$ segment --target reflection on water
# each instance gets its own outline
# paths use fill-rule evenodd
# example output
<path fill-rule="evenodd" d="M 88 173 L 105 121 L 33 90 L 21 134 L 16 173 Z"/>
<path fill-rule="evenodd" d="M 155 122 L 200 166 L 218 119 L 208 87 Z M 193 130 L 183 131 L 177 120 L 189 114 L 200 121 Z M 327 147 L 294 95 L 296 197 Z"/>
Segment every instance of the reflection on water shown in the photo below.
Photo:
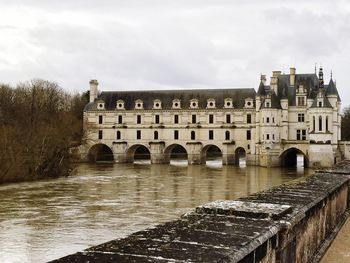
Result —
<path fill-rule="evenodd" d="M 218 199 L 234 199 L 309 174 L 310 170 L 251 167 L 222 166 L 220 162 L 211 160 L 205 165 L 195 166 L 187 166 L 186 161 L 171 161 L 171 165 L 151 165 L 146 162 L 139 161 L 134 164 L 105 164 L 95 165 L 83 164 L 78 167 L 74 176 L 52 180 L 0 186 L 0 262 L 45 262 L 112 239 L 123 237 L 130 233 L 150 227 L 158 223 L 174 219 L 198 205 Z"/>

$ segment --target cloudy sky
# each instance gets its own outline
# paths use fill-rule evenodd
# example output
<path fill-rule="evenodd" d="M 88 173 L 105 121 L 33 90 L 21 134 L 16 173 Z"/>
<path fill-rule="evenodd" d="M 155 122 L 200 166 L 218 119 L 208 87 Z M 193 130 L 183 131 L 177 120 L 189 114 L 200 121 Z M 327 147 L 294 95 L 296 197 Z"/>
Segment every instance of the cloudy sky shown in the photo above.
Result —
<path fill-rule="evenodd" d="M 292 1 L 252 0 L 61 0 L 0 0 L 0 66 L 1 82 L 13 84 L 35 78 L 42 78 L 58 82 L 64 89 L 74 91 L 86 91 L 90 79 L 99 79 L 101 90 L 178 89 L 187 88 L 258 87 L 260 73 L 271 75 L 271 70 L 280 70 L 289 73 L 289 67 L 294 66 L 299 73 L 314 73 L 315 62 L 324 67 L 326 81 L 328 83 L 331 69 L 345 107 L 350 104 L 350 0 L 296 0 Z"/>

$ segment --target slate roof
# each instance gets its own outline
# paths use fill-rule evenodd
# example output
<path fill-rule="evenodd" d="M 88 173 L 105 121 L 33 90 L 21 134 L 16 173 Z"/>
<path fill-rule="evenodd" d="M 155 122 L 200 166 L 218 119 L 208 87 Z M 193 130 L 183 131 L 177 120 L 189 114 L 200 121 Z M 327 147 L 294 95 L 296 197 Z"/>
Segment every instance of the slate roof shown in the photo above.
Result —
<path fill-rule="evenodd" d="M 251 88 L 239 88 L 235 89 L 203 89 L 181 90 L 158 90 L 136 91 L 103 92 L 99 95 L 98 100 L 103 100 L 105 103 L 105 110 L 115 110 L 117 100 L 123 100 L 126 111 L 134 109 L 136 99 L 141 99 L 143 102 L 143 109 L 153 109 L 153 101 L 158 98 L 162 104 L 162 109 L 172 109 L 172 101 L 175 99 L 179 99 L 181 103 L 181 109 L 188 109 L 190 104 L 190 100 L 198 98 L 199 108 L 202 109 L 207 107 L 207 99 L 214 98 L 216 104 L 216 108 L 223 108 L 225 98 L 232 98 L 233 108 L 244 108 L 245 98 L 250 98 L 254 99 L 256 94 L 255 89 Z M 95 103 L 88 103 L 85 107 L 84 111 L 92 110 L 96 110 L 96 100 Z"/>
<path fill-rule="evenodd" d="M 321 107 L 325 108 L 323 107 L 328 108 L 332 108 L 332 107 L 328 99 L 325 95 L 326 94 L 322 93 L 323 102 L 323 106 Z M 312 103 L 311 108 L 318 108 L 317 103 L 317 98 L 313 101 L 313 105 Z"/>
<path fill-rule="evenodd" d="M 307 97 L 310 98 L 315 98 L 318 90 L 319 81 L 317 75 L 313 73 L 311 74 L 296 74 L 295 80 L 295 84 L 294 86 L 290 86 L 290 74 L 282 74 L 278 76 L 278 98 L 281 99 L 282 97 L 287 98 L 290 106 L 295 106 L 296 104 L 296 91 L 295 87 L 302 85 L 307 89 Z"/>
<path fill-rule="evenodd" d="M 326 85 L 325 89 L 326 91 L 326 95 L 337 95 L 339 101 L 341 101 L 340 97 L 335 84 L 333 81 L 333 79 L 331 78 L 329 83 L 330 84 Z"/>
<path fill-rule="evenodd" d="M 266 95 L 265 87 L 262 81 L 261 80 L 258 90 L 257 95 L 262 96 Z"/>
<path fill-rule="evenodd" d="M 269 109 L 273 108 L 276 109 L 282 109 L 279 98 L 277 96 L 273 91 L 271 94 L 271 105 L 269 106 L 272 106 L 267 108 Z M 266 108 L 268 107 L 265 107 L 265 102 L 266 98 L 262 101 L 261 108 L 261 109 Z"/>

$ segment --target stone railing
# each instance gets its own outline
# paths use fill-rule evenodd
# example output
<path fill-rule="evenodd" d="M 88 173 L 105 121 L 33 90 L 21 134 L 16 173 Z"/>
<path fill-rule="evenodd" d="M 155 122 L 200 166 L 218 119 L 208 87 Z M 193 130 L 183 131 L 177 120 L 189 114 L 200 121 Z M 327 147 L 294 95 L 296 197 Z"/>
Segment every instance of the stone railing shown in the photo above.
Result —
<path fill-rule="evenodd" d="M 342 162 L 334 169 L 327 171 L 320 171 L 300 181 L 286 184 L 233 201 L 216 201 L 196 208 L 193 212 L 186 214 L 177 220 L 160 225 L 152 229 L 137 232 L 125 238 L 108 242 L 65 257 L 51 262 L 284 262 L 317 262 L 323 254 L 334 234 L 346 219 L 349 206 L 349 200 L 350 162 Z"/>

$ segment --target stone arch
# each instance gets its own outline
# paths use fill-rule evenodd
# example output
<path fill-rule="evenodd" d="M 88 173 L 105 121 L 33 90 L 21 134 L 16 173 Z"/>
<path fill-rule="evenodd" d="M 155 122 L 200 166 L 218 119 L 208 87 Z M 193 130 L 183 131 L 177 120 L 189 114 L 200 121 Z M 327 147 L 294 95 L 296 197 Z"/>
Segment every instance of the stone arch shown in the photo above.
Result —
<path fill-rule="evenodd" d="M 135 144 L 128 148 L 127 153 L 127 158 L 128 162 L 134 162 L 134 160 L 150 160 L 150 148 L 142 144 Z"/>
<path fill-rule="evenodd" d="M 207 144 L 209 145 L 205 145 L 202 149 L 201 154 L 202 163 L 206 163 L 207 160 L 213 159 L 222 158 L 222 150 L 218 145 L 214 144 Z"/>
<path fill-rule="evenodd" d="M 295 147 L 291 147 L 282 152 L 279 157 L 281 166 L 288 167 L 297 167 L 297 162 L 298 156 L 303 156 L 304 160 L 303 165 L 304 167 L 308 167 L 309 161 L 307 155 L 301 150 Z"/>
<path fill-rule="evenodd" d="M 88 154 L 88 160 L 91 162 L 112 162 L 114 161 L 113 152 L 111 148 L 105 144 L 95 144 L 89 149 Z"/>
<path fill-rule="evenodd" d="M 188 151 L 184 145 L 178 144 L 175 143 L 170 145 L 165 148 L 164 153 L 165 163 L 169 163 L 171 160 L 172 159 L 188 159 Z"/>
<path fill-rule="evenodd" d="M 245 159 L 246 159 L 246 152 L 245 148 L 241 147 L 237 147 L 235 151 L 235 164 L 238 165 L 240 164 L 240 160 Z"/>

